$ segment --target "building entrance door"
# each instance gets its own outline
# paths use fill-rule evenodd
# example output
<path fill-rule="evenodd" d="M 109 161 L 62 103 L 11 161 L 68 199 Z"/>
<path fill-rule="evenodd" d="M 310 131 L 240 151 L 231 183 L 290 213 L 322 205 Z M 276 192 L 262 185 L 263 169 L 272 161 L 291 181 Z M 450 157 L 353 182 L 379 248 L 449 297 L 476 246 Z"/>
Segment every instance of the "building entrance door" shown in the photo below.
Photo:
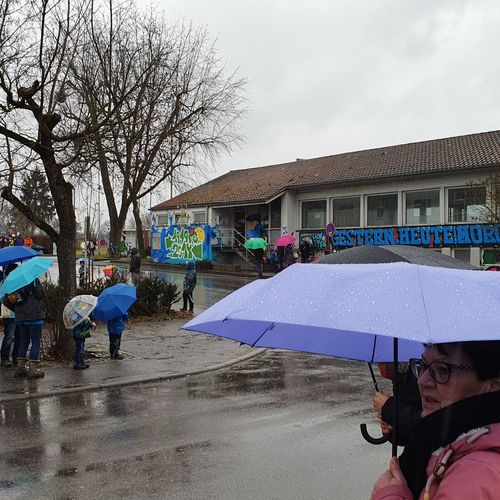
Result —
<path fill-rule="evenodd" d="M 246 237 L 245 232 L 246 234 L 245 221 L 245 211 L 244 209 L 242 210 L 235 210 L 234 215 L 234 226 L 233 224 L 234 229 L 240 233 L 244 237 Z"/>

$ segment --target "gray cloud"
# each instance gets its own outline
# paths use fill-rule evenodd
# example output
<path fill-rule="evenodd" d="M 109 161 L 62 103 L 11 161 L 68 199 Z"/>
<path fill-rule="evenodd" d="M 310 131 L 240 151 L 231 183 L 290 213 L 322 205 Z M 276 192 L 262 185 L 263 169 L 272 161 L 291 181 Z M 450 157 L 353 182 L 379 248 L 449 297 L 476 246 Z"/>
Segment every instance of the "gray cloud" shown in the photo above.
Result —
<path fill-rule="evenodd" d="M 182 17 L 207 26 L 214 38 L 220 55 L 231 69 L 239 66 L 239 75 L 249 79 L 248 91 L 252 109 L 251 118 L 242 125 L 248 141 L 231 157 L 222 158 L 217 168 L 217 174 L 233 169 L 290 161 L 298 157 L 312 157 L 366 148 L 490 130 L 499 128 L 500 104 L 499 88 L 500 62 L 495 51 L 499 41 L 500 3 L 492 0 L 339 0 L 302 2 L 287 0 L 239 0 L 160 0 L 160 5 L 172 21 Z"/>

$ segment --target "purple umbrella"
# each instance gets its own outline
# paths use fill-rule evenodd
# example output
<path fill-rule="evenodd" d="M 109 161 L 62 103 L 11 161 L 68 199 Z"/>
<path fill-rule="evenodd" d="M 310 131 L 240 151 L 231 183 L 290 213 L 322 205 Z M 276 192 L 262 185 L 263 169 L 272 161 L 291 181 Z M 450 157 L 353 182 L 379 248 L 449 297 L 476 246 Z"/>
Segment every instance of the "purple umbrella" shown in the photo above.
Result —
<path fill-rule="evenodd" d="M 296 264 L 268 280 L 258 280 L 232 293 L 185 325 L 184 329 L 222 336 L 257 347 L 279 348 L 342 357 L 356 360 L 374 362 L 404 361 L 421 356 L 423 344 L 467 340 L 498 340 L 500 336 L 496 314 L 490 313 L 500 309 L 500 278 L 499 274 L 424 266 L 397 262 L 388 264 L 348 264 L 342 265 Z"/>

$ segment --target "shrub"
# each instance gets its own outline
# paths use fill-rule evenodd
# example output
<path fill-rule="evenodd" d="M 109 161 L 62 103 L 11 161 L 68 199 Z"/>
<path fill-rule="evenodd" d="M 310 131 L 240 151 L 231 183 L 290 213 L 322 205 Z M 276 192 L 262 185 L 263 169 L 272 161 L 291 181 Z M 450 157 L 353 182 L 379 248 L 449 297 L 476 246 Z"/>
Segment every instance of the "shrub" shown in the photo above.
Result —
<path fill-rule="evenodd" d="M 156 277 L 152 278 L 144 276 L 138 278 L 135 282 L 137 290 L 137 302 L 130 308 L 130 316 L 152 316 L 170 311 L 172 304 L 177 300 L 180 295 L 176 284 L 164 281 Z"/>

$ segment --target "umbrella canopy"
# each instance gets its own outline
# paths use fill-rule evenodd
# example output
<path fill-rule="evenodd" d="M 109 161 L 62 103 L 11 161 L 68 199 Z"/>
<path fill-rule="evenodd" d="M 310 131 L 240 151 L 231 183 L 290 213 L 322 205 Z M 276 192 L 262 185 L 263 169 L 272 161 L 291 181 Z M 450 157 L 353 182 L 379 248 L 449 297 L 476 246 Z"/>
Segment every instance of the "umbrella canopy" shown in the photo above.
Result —
<path fill-rule="evenodd" d="M 407 262 L 420 265 L 461 269 L 477 270 L 480 269 L 470 264 L 440 253 L 440 252 L 426 248 L 403 245 L 389 245 L 383 246 L 365 245 L 344 250 L 323 256 L 318 262 L 329 264 L 361 264 L 376 263 Z"/>
<path fill-rule="evenodd" d="M 52 264 L 52 260 L 50 258 L 38 257 L 34 257 L 21 265 L 10 273 L 5 279 L 0 287 L 0 297 L 18 290 L 31 283 L 46 272 Z"/>
<path fill-rule="evenodd" d="M 285 247 L 290 244 L 294 244 L 296 240 L 295 236 L 289 235 L 284 235 L 276 240 L 275 244 L 276 246 Z"/>
<path fill-rule="evenodd" d="M 97 306 L 93 313 L 94 318 L 101 321 L 107 321 L 113 319 L 126 313 L 133 303 L 137 300 L 136 289 L 134 286 L 120 283 L 105 289 L 99 296 Z"/>
<path fill-rule="evenodd" d="M 63 311 L 63 321 L 66 328 L 71 329 L 75 327 L 87 319 L 95 308 L 98 300 L 94 295 L 79 295 L 72 298 L 66 305 Z"/>
<path fill-rule="evenodd" d="M 30 259 L 36 256 L 39 256 L 38 252 L 27 247 L 23 246 L 11 246 L 0 249 L 0 266 L 5 267 L 11 263 L 19 262 Z"/>
<path fill-rule="evenodd" d="M 187 323 L 185 329 L 218 335 L 258 347 L 281 348 L 372 362 L 389 362 L 393 360 L 393 338 L 399 338 L 399 361 L 420 356 L 424 344 L 469 340 L 491 340 L 500 338 L 495 311 L 500 307 L 500 278 L 497 274 L 400 263 L 377 264 L 330 266 L 319 264 L 296 264 L 268 280 L 258 280 L 234 292 Z"/>
<path fill-rule="evenodd" d="M 267 250 L 268 246 L 268 244 L 266 240 L 262 238 L 251 238 L 245 242 L 244 247 L 248 249 L 249 250 L 255 250 L 260 249 Z"/>

